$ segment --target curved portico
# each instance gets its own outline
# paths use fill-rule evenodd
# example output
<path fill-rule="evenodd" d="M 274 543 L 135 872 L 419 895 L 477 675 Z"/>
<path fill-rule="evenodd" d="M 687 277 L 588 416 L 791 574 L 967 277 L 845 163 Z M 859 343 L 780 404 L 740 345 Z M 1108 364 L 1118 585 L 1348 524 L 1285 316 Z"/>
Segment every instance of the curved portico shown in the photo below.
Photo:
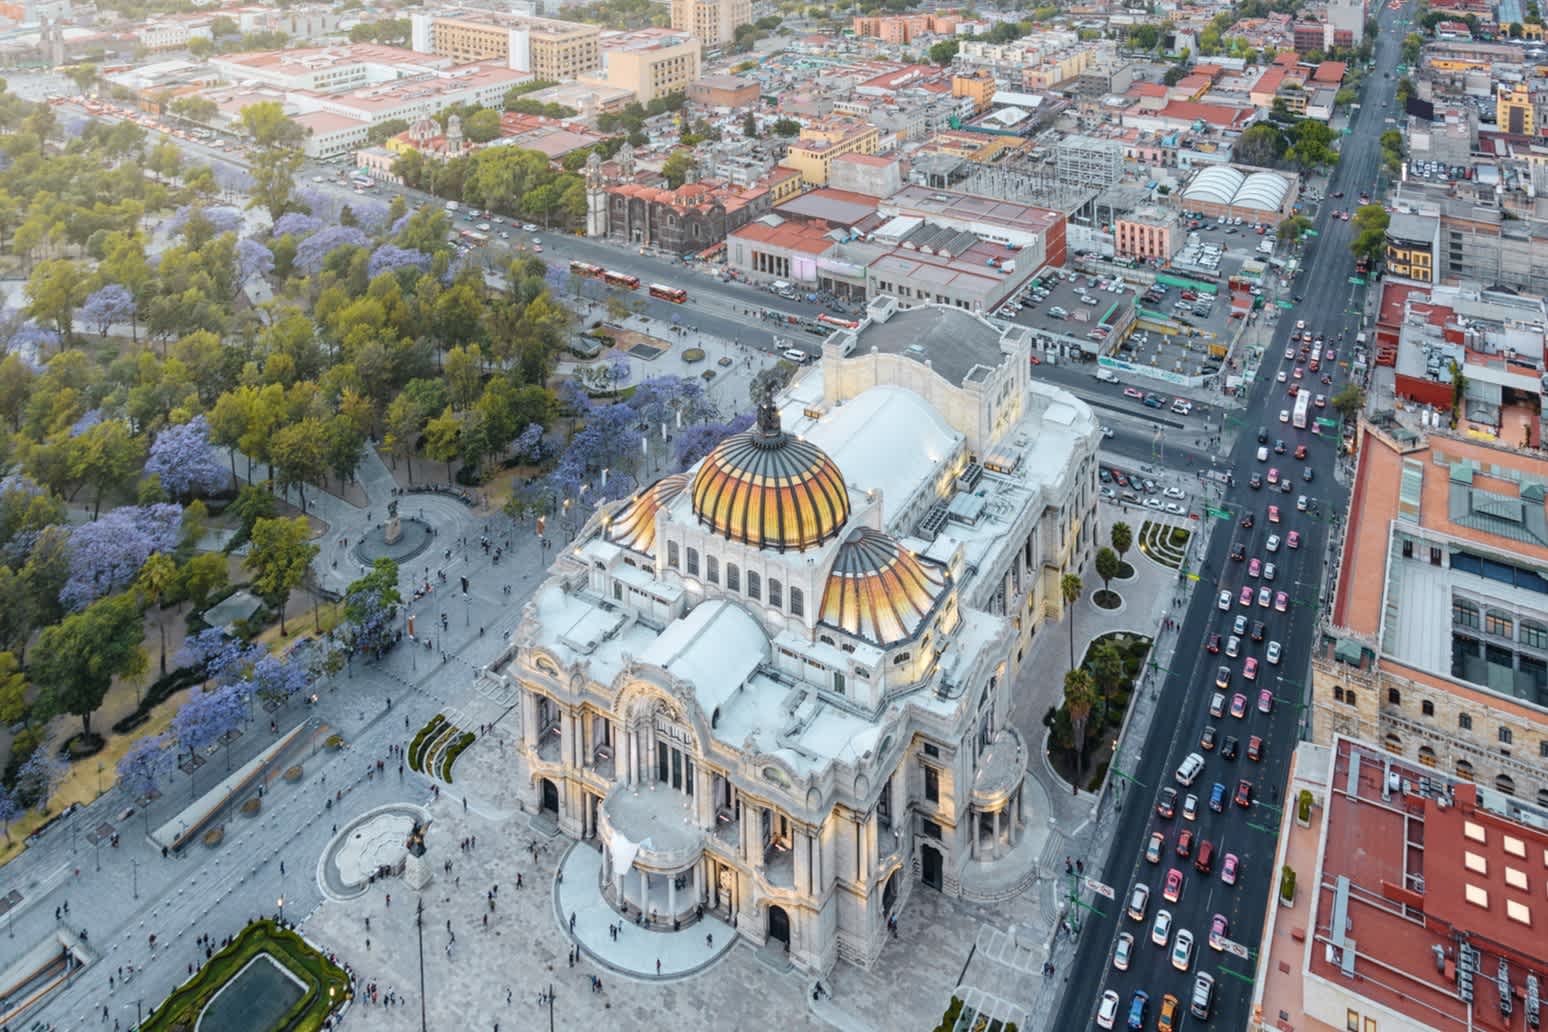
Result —
<path fill-rule="evenodd" d="M 615 908 L 633 920 L 641 916 L 652 925 L 675 927 L 697 915 L 702 892 L 699 882 L 704 840 L 693 797 L 668 788 L 619 785 L 604 799 L 598 814 L 598 830 L 604 857 L 602 874 L 604 894 Z"/>
<path fill-rule="evenodd" d="M 1016 845 L 1025 822 L 1022 787 L 1027 771 L 1028 755 L 1023 738 L 1013 726 L 1005 725 L 979 754 L 970 806 L 972 834 L 970 846 L 972 859 L 996 859 Z"/>

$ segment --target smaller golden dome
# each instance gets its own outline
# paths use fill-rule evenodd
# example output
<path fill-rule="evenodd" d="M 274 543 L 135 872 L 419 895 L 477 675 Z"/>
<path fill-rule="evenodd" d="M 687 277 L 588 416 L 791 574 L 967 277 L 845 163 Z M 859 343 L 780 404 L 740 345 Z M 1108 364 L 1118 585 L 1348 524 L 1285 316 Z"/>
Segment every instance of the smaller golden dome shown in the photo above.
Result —
<path fill-rule="evenodd" d="M 877 530 L 863 527 L 855 529 L 839 547 L 824 592 L 820 616 L 821 621 L 878 645 L 887 646 L 907 640 L 915 634 L 946 589 L 948 581 L 945 571 L 931 563 L 922 562 L 893 538 Z"/>
<path fill-rule="evenodd" d="M 607 540 L 626 548 L 649 555 L 654 555 L 654 526 L 657 513 L 687 488 L 689 480 L 685 474 L 673 474 L 664 477 L 636 493 L 608 522 L 605 533 Z"/>

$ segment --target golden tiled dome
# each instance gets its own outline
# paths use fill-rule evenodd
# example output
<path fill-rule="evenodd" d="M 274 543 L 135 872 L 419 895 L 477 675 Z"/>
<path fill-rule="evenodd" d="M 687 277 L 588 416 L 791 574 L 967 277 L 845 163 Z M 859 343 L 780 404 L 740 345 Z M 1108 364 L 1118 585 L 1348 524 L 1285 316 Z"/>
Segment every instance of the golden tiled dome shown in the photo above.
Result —
<path fill-rule="evenodd" d="M 808 442 L 787 435 L 780 429 L 777 411 L 768 402 L 761 407 L 756 428 L 723 440 L 704 460 L 692 483 L 692 508 L 698 519 L 723 537 L 759 548 L 802 550 L 817 546 L 839 534 L 850 515 L 849 496 L 840 470 L 822 450 Z"/>
<path fill-rule="evenodd" d="M 670 474 L 637 492 L 609 521 L 606 530 L 606 539 L 629 549 L 650 555 L 654 554 L 654 524 L 658 511 L 667 505 L 687 487 L 689 478 L 684 474 Z"/>
<path fill-rule="evenodd" d="M 948 583 L 945 572 L 933 564 L 922 563 L 888 534 L 863 526 L 854 530 L 839 548 L 824 591 L 820 616 L 821 621 L 879 645 L 885 646 L 909 639 L 929 614 Z"/>

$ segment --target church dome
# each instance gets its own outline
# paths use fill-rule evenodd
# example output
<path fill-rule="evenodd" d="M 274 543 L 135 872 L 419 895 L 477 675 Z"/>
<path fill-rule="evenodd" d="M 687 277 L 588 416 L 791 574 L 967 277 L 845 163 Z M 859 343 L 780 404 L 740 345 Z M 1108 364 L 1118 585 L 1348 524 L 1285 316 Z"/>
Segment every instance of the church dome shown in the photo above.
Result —
<path fill-rule="evenodd" d="M 605 532 L 607 540 L 629 549 L 650 555 L 654 554 L 654 527 L 657 513 L 683 492 L 689 483 L 686 474 L 673 474 L 664 477 L 638 492 L 608 520 Z"/>
<path fill-rule="evenodd" d="M 797 551 L 815 547 L 839 535 L 850 514 L 849 498 L 842 474 L 834 462 L 818 447 L 781 431 L 777 410 L 768 401 L 760 407 L 757 427 L 725 439 L 707 456 L 694 477 L 691 499 L 695 516 L 722 537 L 755 547 Z"/>
<path fill-rule="evenodd" d="M 869 527 L 856 528 L 839 547 L 824 590 L 820 616 L 821 621 L 878 645 L 887 646 L 912 638 L 948 584 L 944 571 L 932 564 L 922 563 L 893 538 Z"/>

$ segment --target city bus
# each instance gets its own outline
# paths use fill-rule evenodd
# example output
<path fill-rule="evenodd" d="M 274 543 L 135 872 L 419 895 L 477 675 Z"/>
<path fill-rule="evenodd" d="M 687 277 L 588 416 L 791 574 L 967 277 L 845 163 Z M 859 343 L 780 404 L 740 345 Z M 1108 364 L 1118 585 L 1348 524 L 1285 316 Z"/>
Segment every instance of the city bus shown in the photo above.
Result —
<path fill-rule="evenodd" d="M 606 269 L 603 274 L 603 280 L 607 285 L 632 290 L 637 289 L 641 283 L 637 276 Z"/>
<path fill-rule="evenodd" d="M 601 266 L 576 260 L 572 260 L 569 264 L 569 270 L 571 274 L 589 278 L 602 278 L 605 271 Z"/>
<path fill-rule="evenodd" d="M 832 326 L 849 329 L 853 329 L 859 327 L 859 322 L 855 320 L 847 319 L 831 315 L 827 313 L 820 313 L 817 317 L 818 322 Z"/>
<path fill-rule="evenodd" d="M 1311 391 L 1302 388 L 1297 394 L 1292 420 L 1295 428 L 1304 430 L 1308 424 L 1308 418 L 1311 401 Z"/>
<path fill-rule="evenodd" d="M 680 304 L 685 303 L 688 296 L 686 291 L 682 289 L 658 284 L 651 284 L 648 289 L 649 296 Z"/>

